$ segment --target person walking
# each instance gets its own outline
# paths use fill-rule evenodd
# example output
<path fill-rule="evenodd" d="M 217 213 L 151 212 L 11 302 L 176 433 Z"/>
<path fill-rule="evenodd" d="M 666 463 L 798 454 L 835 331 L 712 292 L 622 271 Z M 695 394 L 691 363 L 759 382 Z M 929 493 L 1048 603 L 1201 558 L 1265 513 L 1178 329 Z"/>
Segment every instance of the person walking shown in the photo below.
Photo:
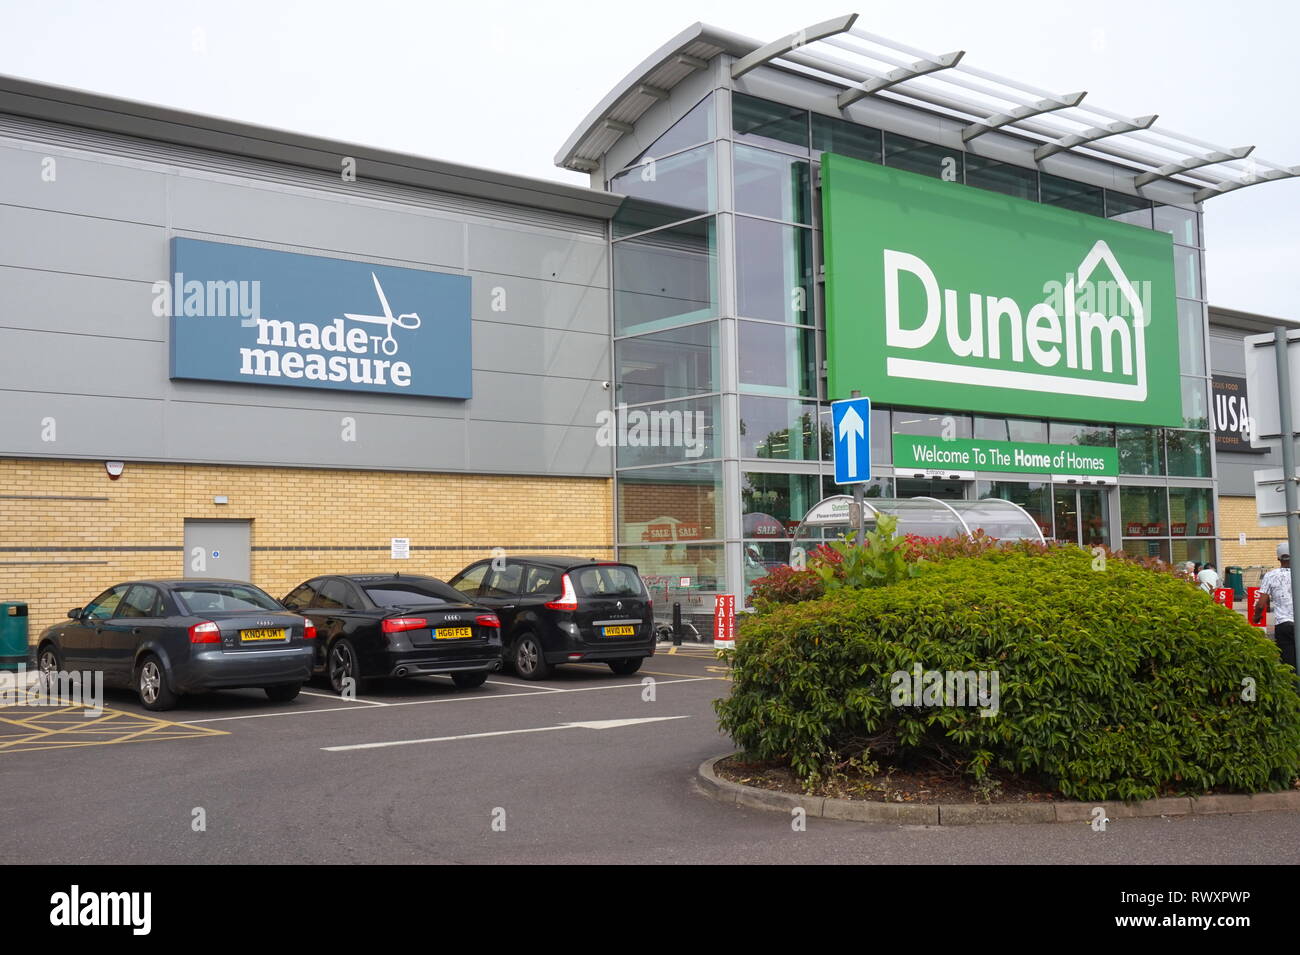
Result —
<path fill-rule="evenodd" d="M 1295 668 L 1297 663 L 1294 639 L 1294 611 L 1291 582 L 1291 570 L 1289 560 L 1289 545 L 1285 542 L 1277 545 L 1276 551 L 1280 566 L 1265 573 L 1261 581 L 1255 607 L 1255 624 L 1266 621 L 1266 614 L 1271 610 L 1274 614 L 1273 640 L 1278 644 L 1284 662 Z"/>

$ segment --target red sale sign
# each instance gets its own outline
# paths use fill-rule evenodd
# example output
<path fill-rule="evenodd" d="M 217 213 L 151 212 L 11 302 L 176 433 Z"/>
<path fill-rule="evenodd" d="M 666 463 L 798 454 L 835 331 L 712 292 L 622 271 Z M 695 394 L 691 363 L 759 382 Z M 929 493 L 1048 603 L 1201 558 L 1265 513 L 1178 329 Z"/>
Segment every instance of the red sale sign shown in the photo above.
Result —
<path fill-rule="evenodd" d="M 1232 610 L 1234 599 L 1234 591 L 1230 588 L 1218 588 L 1213 591 L 1213 598 L 1215 602 Z"/>
<path fill-rule="evenodd" d="M 1247 620 L 1254 626 L 1265 628 L 1267 624 L 1265 620 L 1262 620 L 1258 623 L 1255 622 L 1255 608 L 1258 597 L 1259 587 L 1251 587 L 1247 589 Z"/>
<path fill-rule="evenodd" d="M 715 596 L 714 637 L 715 647 L 734 647 L 735 631 L 735 595 L 726 595 L 720 594 Z"/>

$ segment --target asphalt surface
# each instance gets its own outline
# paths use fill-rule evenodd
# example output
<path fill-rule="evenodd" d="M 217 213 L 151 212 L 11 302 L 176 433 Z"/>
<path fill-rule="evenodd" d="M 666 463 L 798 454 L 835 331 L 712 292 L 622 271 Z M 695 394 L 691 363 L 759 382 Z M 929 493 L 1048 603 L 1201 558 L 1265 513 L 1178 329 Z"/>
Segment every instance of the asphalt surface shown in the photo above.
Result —
<path fill-rule="evenodd" d="M 158 716 L 218 734 L 197 736 L 162 724 L 155 732 L 115 730 L 145 713 L 130 693 L 109 691 L 104 704 L 121 714 L 93 744 L 70 746 L 60 733 L 22 750 L 0 750 L 0 861 L 6 864 L 309 863 L 1061 863 L 1294 863 L 1300 860 L 1300 815 L 1283 812 L 1113 821 L 1102 834 L 1083 824 L 928 827 L 809 820 L 799 833 L 784 814 L 723 805 L 702 795 L 694 780 L 699 762 L 730 749 L 717 730 L 711 703 L 728 689 L 724 670 L 704 651 L 660 652 L 635 677 L 616 677 L 604 666 L 565 666 L 541 684 L 498 673 L 479 690 L 456 691 L 448 679 L 430 678 L 385 683 L 358 701 L 343 701 L 315 685 L 290 704 L 270 704 L 259 691 L 235 691 L 183 699 L 181 708 Z M 615 725 L 564 726 L 627 720 L 655 720 Z M 645 676 L 654 679 L 653 700 L 646 700 Z"/>

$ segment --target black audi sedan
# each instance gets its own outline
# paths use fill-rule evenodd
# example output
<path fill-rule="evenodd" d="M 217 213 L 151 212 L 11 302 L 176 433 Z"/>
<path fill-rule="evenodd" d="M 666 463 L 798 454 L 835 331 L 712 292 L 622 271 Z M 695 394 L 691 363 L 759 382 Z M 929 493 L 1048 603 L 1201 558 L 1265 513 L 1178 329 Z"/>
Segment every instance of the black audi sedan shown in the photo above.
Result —
<path fill-rule="evenodd" d="M 546 679 L 555 664 L 578 662 L 605 662 L 616 675 L 630 675 L 640 669 L 643 659 L 654 654 L 656 643 L 651 598 L 634 565 L 564 556 L 521 556 L 475 562 L 453 577 L 448 583 L 467 598 L 494 611 L 501 620 L 504 659 L 526 680 Z"/>
<path fill-rule="evenodd" d="M 501 663 L 500 619 L 491 611 L 475 605 L 442 581 L 425 575 L 386 575 L 333 575 L 314 578 L 298 586 L 283 599 L 286 607 L 311 619 L 318 631 L 316 670 L 326 676 L 333 691 L 341 693 L 350 685 L 359 693 L 369 678 L 448 675 L 460 689 L 478 688 Z"/>
<path fill-rule="evenodd" d="M 246 582 L 209 579 L 138 580 L 110 587 L 85 606 L 68 611 L 68 620 L 45 629 L 37 643 L 38 668 L 43 676 L 60 671 L 102 671 L 105 685 L 134 686 L 145 709 L 170 710 L 182 694 L 229 688 L 263 688 L 272 702 L 292 701 L 311 674 L 315 637 L 314 627 L 301 616 L 289 612 L 265 592 Z"/>

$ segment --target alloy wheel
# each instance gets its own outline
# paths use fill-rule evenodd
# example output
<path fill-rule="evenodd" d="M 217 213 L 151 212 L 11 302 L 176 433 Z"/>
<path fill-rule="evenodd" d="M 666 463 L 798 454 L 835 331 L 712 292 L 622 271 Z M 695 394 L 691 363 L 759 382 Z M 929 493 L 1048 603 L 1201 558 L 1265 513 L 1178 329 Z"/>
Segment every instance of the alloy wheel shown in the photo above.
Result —
<path fill-rule="evenodd" d="M 157 701 L 161 684 L 161 675 L 157 662 L 148 659 L 141 668 L 140 681 L 140 694 L 144 702 L 151 704 Z"/>

